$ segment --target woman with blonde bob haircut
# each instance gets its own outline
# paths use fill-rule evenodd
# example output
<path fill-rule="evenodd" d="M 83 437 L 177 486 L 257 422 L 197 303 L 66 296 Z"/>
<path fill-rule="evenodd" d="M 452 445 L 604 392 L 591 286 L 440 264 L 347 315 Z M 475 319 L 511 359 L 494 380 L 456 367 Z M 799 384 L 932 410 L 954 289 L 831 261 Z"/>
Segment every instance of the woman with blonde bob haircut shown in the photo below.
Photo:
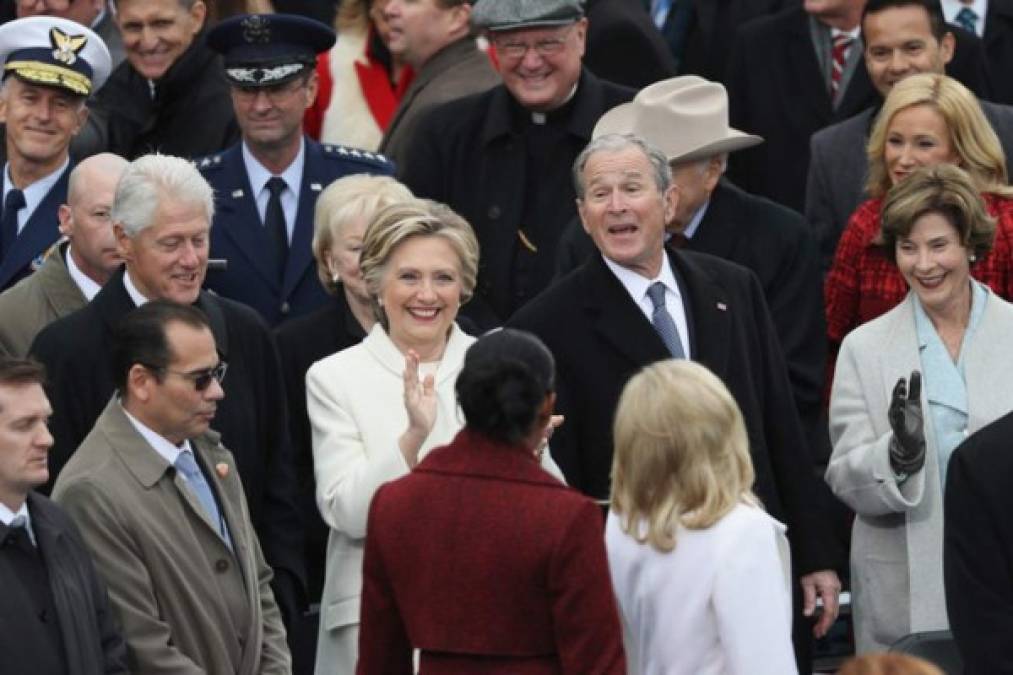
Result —
<path fill-rule="evenodd" d="M 615 447 L 611 507 L 605 530 L 610 570 L 625 629 L 627 658 L 631 674 L 654 673 L 697 675 L 783 675 L 797 672 L 791 637 L 790 557 L 784 526 L 764 512 L 752 491 L 754 475 L 744 423 L 740 410 L 724 384 L 705 367 L 687 360 L 668 360 L 649 365 L 628 382 L 619 401 L 614 426 Z"/>
<path fill-rule="evenodd" d="M 409 473 L 433 448 L 450 443 L 463 424 L 454 390 L 468 348 L 476 341 L 456 323 L 459 309 L 473 294 L 478 267 L 479 245 L 470 225 L 447 206 L 428 200 L 415 199 L 390 205 L 374 215 L 365 232 L 359 265 L 376 323 L 362 342 L 315 363 L 306 374 L 307 406 L 311 426 L 317 505 L 330 529 L 316 663 L 317 674 L 355 673 L 356 664 L 367 516 L 372 498 L 380 486 Z M 562 476 L 547 451 L 541 457 L 541 465 L 556 477 Z"/>
<path fill-rule="evenodd" d="M 997 136 L 974 95 L 959 82 L 943 74 L 925 73 L 905 78 L 891 89 L 870 133 L 867 149 L 869 163 L 866 190 L 870 197 L 857 208 L 843 232 L 823 288 L 828 332 L 827 392 L 831 387 L 835 362 L 843 338 L 856 327 L 878 317 L 901 303 L 909 289 L 892 262 L 893 250 L 885 246 L 880 234 L 882 205 L 888 191 L 921 167 L 947 164 L 961 167 L 997 225 L 993 250 L 976 256 L 971 268 L 971 275 L 1006 300 L 1013 299 L 1013 189 L 1007 185 L 1006 158 Z"/>

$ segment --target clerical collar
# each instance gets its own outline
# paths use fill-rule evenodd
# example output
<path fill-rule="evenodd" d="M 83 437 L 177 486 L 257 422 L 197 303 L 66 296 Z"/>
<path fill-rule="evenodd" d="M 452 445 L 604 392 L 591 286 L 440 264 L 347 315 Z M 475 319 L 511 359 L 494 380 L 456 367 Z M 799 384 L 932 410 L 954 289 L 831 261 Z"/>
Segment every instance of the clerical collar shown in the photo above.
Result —
<path fill-rule="evenodd" d="M 558 107 L 546 112 L 534 111 L 530 111 L 530 121 L 536 125 L 543 125 L 551 120 L 558 119 L 566 115 L 572 107 L 571 104 L 575 96 L 579 84 L 579 80 L 574 85 L 567 97 Z"/>

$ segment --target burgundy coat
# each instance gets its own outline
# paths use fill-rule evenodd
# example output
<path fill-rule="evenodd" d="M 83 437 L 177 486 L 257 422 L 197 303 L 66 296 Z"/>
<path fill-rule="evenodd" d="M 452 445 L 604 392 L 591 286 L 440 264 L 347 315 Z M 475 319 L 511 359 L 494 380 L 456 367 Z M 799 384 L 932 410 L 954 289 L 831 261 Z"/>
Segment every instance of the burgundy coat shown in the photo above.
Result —
<path fill-rule="evenodd" d="M 465 427 L 449 445 L 432 451 L 411 474 L 381 487 L 371 503 L 365 550 L 358 674 L 412 674 L 412 647 L 421 649 L 421 675 L 510 673 L 521 675 L 626 673 L 621 629 L 607 567 L 601 513 L 594 503 L 545 473 L 524 450 L 494 442 Z"/>

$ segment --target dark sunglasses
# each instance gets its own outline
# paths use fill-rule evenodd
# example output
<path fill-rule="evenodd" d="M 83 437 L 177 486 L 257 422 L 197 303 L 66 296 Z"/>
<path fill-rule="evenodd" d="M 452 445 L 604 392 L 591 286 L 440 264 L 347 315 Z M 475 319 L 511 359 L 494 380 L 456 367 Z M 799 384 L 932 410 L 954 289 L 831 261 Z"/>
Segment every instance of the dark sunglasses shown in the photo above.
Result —
<path fill-rule="evenodd" d="M 227 372 L 228 364 L 221 360 L 215 367 L 204 370 L 189 372 L 174 371 L 166 367 L 155 367 L 143 364 L 150 370 L 177 375 L 193 382 L 196 391 L 201 392 L 205 391 L 211 384 L 212 380 L 216 380 L 220 385 L 223 381 Z"/>

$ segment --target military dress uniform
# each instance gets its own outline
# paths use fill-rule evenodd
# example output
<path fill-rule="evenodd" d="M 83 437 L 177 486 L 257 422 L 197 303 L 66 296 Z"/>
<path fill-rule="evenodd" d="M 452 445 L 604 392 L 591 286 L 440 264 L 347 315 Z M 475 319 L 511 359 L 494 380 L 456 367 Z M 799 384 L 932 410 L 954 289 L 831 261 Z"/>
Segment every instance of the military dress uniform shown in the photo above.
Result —
<path fill-rule="evenodd" d="M 293 158 L 285 169 L 270 170 L 257 155 L 278 150 L 266 147 L 244 129 L 242 141 L 222 152 L 198 160 L 197 167 L 216 192 L 216 212 L 211 234 L 210 257 L 226 261 L 222 268 L 208 270 L 206 288 L 255 308 L 270 325 L 310 312 L 330 301 L 318 277 L 312 253 L 315 202 L 324 187 L 340 177 L 362 173 L 391 175 L 394 166 L 382 156 L 364 150 L 320 144 L 304 136 L 284 138 L 284 150 L 293 152 Z M 236 16 L 219 23 L 208 33 L 207 46 L 221 54 L 226 77 L 233 91 L 246 96 L 259 94 L 277 95 L 285 85 L 301 78 L 313 78 L 317 55 L 333 47 L 336 37 L 331 28 L 305 17 L 281 14 Z M 241 128 L 244 116 L 237 115 Z"/>
<path fill-rule="evenodd" d="M 55 88 L 82 100 L 103 85 L 111 72 L 111 61 L 107 47 L 99 36 L 89 29 L 71 20 L 47 16 L 33 16 L 9 22 L 0 27 L 0 61 L 3 65 L 3 78 L 14 77 L 27 84 Z M 5 135 L 8 162 L 4 164 L 0 182 L 0 290 L 4 290 L 41 267 L 46 252 L 59 238 L 57 211 L 66 200 L 69 175 L 73 167 L 68 152 L 71 134 L 61 139 L 63 163 L 50 173 L 24 185 L 15 185 L 11 179 L 19 174 L 17 167 L 12 173 L 11 162 L 23 162 L 19 153 L 11 151 L 13 132 Z"/>
<path fill-rule="evenodd" d="M 198 169 L 215 190 L 216 206 L 214 225 L 211 229 L 210 257 L 227 261 L 226 268 L 207 272 L 206 287 L 222 295 L 247 304 L 256 309 L 270 325 L 275 325 L 288 318 L 305 314 L 329 302 L 329 297 L 318 279 L 311 248 L 314 228 L 313 217 L 316 200 L 322 190 L 333 181 L 344 176 L 361 173 L 391 175 L 394 166 L 380 154 L 341 146 L 320 144 L 306 137 L 304 148 L 304 162 L 294 227 L 291 234 L 289 253 L 282 277 L 279 281 L 272 252 L 273 241 L 259 214 L 239 144 L 219 154 L 199 160 Z"/>

